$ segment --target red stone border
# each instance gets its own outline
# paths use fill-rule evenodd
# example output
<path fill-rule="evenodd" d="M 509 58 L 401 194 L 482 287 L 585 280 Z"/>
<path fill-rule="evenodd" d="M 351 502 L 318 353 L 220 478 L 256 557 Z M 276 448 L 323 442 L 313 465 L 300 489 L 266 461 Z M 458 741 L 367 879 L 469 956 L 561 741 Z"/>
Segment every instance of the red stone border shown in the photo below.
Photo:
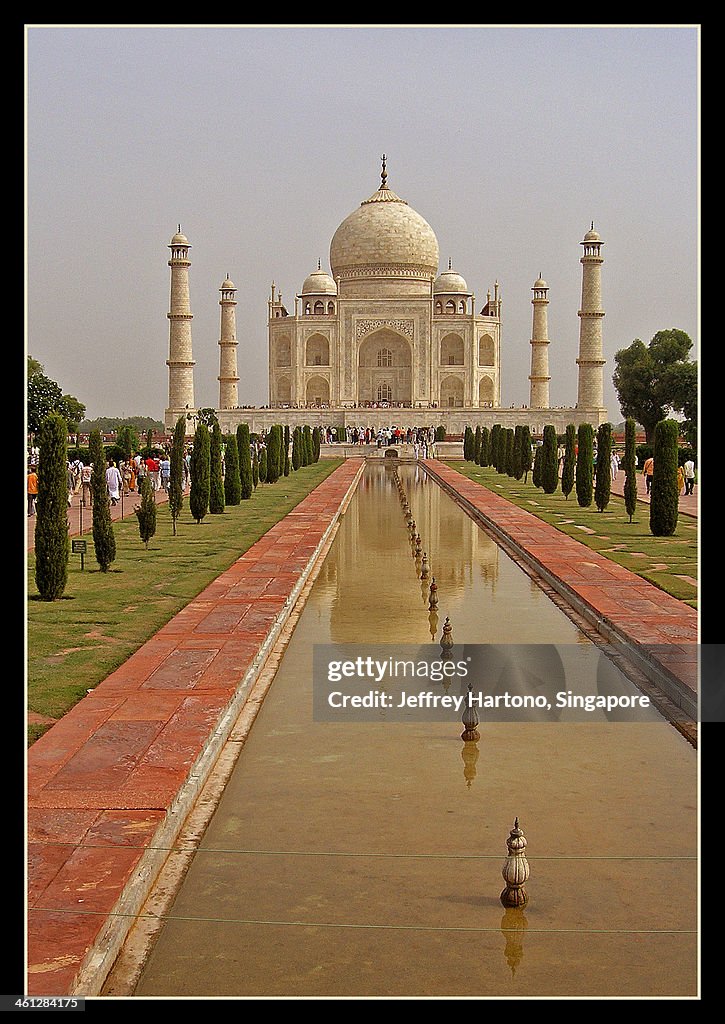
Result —
<path fill-rule="evenodd" d="M 171 846 L 239 713 L 249 691 L 350 498 L 364 467 L 363 459 L 348 459 L 137 651 L 39 739 L 27 753 L 28 924 L 27 929 L 27 995 L 96 995 L 166 855 L 161 848 Z"/>

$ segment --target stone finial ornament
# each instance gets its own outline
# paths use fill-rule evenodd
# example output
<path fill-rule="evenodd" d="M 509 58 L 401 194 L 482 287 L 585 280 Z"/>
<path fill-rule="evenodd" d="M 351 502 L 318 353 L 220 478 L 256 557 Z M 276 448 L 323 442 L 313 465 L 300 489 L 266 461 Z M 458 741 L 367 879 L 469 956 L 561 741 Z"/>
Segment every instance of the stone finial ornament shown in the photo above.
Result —
<path fill-rule="evenodd" d="M 452 627 L 448 616 L 446 617 L 444 622 L 440 644 L 443 654 L 449 654 L 454 645 L 454 642 L 452 632 Z M 469 693 L 470 691 L 470 683 L 469 685 Z"/>
<path fill-rule="evenodd" d="M 461 738 L 464 742 L 475 741 L 479 740 L 480 736 L 477 727 L 479 720 L 475 706 L 471 703 L 472 685 L 470 682 L 468 688 L 468 699 L 461 719 L 464 726 L 464 730 L 461 734 Z"/>
<path fill-rule="evenodd" d="M 437 608 L 438 604 L 438 595 L 437 590 L 438 590 L 435 578 L 433 575 L 429 590 L 429 608 L 432 610 Z"/>
<path fill-rule="evenodd" d="M 421 579 L 424 580 L 428 578 L 429 574 L 429 562 L 428 557 L 426 552 L 423 552 L 421 566 Z"/>
<path fill-rule="evenodd" d="M 508 854 L 502 868 L 502 873 L 506 886 L 499 896 L 504 907 L 524 907 L 528 902 L 528 896 L 524 887 L 530 875 L 529 865 L 525 855 L 527 841 L 519 825 L 519 820 L 516 816 L 514 826 L 507 840 Z"/>

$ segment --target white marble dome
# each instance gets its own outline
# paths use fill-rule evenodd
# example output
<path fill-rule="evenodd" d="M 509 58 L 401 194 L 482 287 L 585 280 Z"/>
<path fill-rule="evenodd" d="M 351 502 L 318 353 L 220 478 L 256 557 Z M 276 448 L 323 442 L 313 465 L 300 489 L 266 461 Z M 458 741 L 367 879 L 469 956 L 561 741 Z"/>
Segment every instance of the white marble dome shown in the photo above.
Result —
<path fill-rule="evenodd" d="M 300 294 L 316 294 L 337 295 L 337 287 L 332 277 L 320 268 L 318 268 L 305 279 Z"/>
<path fill-rule="evenodd" d="M 437 273 L 439 261 L 439 248 L 437 239 L 430 225 L 404 200 L 383 184 L 370 198 L 366 200 L 339 225 L 332 239 L 330 249 L 330 263 L 333 277 L 384 276 L 386 271 L 393 271 L 397 276 L 432 277 Z"/>
<path fill-rule="evenodd" d="M 461 294 L 470 295 L 466 281 L 461 275 L 449 268 L 449 269 L 440 274 L 434 283 L 433 289 L 434 293 L 455 294 Z"/>

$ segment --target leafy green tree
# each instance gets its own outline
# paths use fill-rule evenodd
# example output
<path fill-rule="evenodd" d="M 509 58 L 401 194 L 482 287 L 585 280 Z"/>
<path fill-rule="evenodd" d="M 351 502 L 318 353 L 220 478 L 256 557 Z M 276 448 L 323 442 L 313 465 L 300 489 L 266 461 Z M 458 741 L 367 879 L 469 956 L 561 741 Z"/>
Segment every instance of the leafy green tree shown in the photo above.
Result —
<path fill-rule="evenodd" d="M 531 470 L 533 457 L 532 452 L 532 443 L 529 425 L 522 425 L 521 444 L 521 465 L 524 482 L 527 482 L 528 474 Z"/>
<path fill-rule="evenodd" d="M 470 426 L 467 424 L 464 430 L 463 445 L 463 457 L 465 461 L 472 461 L 472 449 L 474 437 Z"/>
<path fill-rule="evenodd" d="M 79 431 L 79 426 L 85 415 L 86 406 L 73 396 L 63 394 L 58 410 L 66 421 L 68 432 L 76 435 Z"/>
<path fill-rule="evenodd" d="M 506 428 L 505 435 L 505 439 L 504 470 L 507 475 L 513 477 L 514 475 L 514 448 L 515 432 L 513 428 Z"/>
<path fill-rule="evenodd" d="M 677 529 L 679 493 L 677 479 L 679 423 L 672 419 L 664 419 L 657 424 L 654 435 L 654 467 L 650 497 L 650 531 L 655 536 L 672 536 Z"/>
<path fill-rule="evenodd" d="M 157 507 L 149 476 L 147 475 L 142 478 L 139 488 L 141 499 L 140 505 L 134 510 L 138 520 L 140 538 L 147 550 L 149 542 L 155 534 L 157 522 Z M 175 521 L 172 516 L 174 527 L 175 534 Z"/>
<path fill-rule="evenodd" d="M 268 459 L 267 448 L 263 446 L 259 458 L 259 481 L 264 483 L 268 482 Z"/>
<path fill-rule="evenodd" d="M 490 464 L 493 468 L 498 469 L 499 438 L 500 438 L 502 427 L 498 424 L 494 424 L 491 429 L 490 440 Z"/>
<path fill-rule="evenodd" d="M 237 440 L 236 434 L 232 434 L 225 437 L 225 444 L 226 448 L 224 485 L 225 493 L 225 504 L 229 506 L 239 505 L 241 501 L 241 481 Z"/>
<path fill-rule="evenodd" d="M 595 474 L 595 481 L 594 500 L 599 512 L 603 512 L 609 503 L 611 494 L 611 468 L 612 446 L 612 423 L 599 424 L 597 435 L 597 460 Z"/>
<path fill-rule="evenodd" d="M 309 425 L 305 425 L 303 428 L 302 438 L 303 436 L 303 465 L 307 466 L 311 464 L 313 460 L 312 439 L 311 429 Z"/>
<path fill-rule="evenodd" d="M 255 485 L 253 478 L 250 434 L 248 424 L 244 423 L 238 425 L 236 433 L 241 489 L 241 500 L 247 500 L 251 498 Z"/>
<path fill-rule="evenodd" d="M 295 426 L 293 433 L 292 460 L 292 469 L 296 471 L 301 467 L 301 455 L 300 426 Z"/>
<path fill-rule="evenodd" d="M 99 431 L 92 431 L 89 440 L 89 450 L 93 468 L 91 477 L 93 534 L 93 538 L 96 560 L 102 572 L 107 572 L 116 557 L 116 544 L 111 515 L 109 494 L 105 475 L 107 466 L 105 452 L 101 436 Z"/>
<path fill-rule="evenodd" d="M 283 472 L 285 477 L 289 477 L 291 468 L 290 449 L 290 442 L 291 438 L 289 425 L 285 425 L 284 430 L 284 467 Z M 318 458 L 320 441 L 318 432 L 318 439 L 317 443 L 318 449 Z"/>
<path fill-rule="evenodd" d="M 211 441 L 209 429 L 204 423 L 198 423 L 196 428 L 190 462 L 190 469 L 191 483 L 189 501 L 190 513 L 199 525 L 209 510 L 211 486 Z"/>
<path fill-rule="evenodd" d="M 65 420 L 59 413 L 50 412 L 40 424 L 39 447 L 37 514 L 35 533 L 35 553 L 36 557 L 35 580 L 41 598 L 46 601 L 53 601 L 62 597 L 67 583 L 69 546 L 67 515 L 67 429 Z"/>
<path fill-rule="evenodd" d="M 647 443 L 653 443 L 655 427 L 670 412 L 684 413 L 689 424 L 697 424 L 697 364 L 689 361 L 688 355 L 693 343 L 684 331 L 673 329 L 657 332 L 647 346 L 637 338 L 626 348 L 619 350 L 615 355 L 615 370 L 612 378 L 619 400 L 622 414 L 626 417 L 633 417 L 644 427 Z"/>
<path fill-rule="evenodd" d="M 313 452 L 313 463 L 318 463 L 320 456 L 321 442 L 320 437 L 321 433 L 319 427 L 315 427 L 312 432 Z"/>
<path fill-rule="evenodd" d="M 184 451 L 185 443 L 186 421 L 183 415 L 177 421 L 174 433 L 170 457 L 169 506 L 172 522 L 173 535 L 176 536 L 177 522 L 183 507 Z"/>
<path fill-rule="evenodd" d="M 197 411 L 197 417 L 198 423 L 204 424 L 209 430 L 211 438 L 211 433 L 215 424 L 218 424 L 218 419 L 216 411 L 212 408 L 205 407 Z"/>
<path fill-rule="evenodd" d="M 138 441 L 138 437 L 129 425 L 125 425 L 118 430 L 116 440 L 116 445 L 124 461 L 128 462 L 132 458 L 134 451 L 137 451 L 139 447 Z"/>
<path fill-rule="evenodd" d="M 435 430 L 434 441 L 446 441 L 446 429 L 444 425 L 439 425 Z"/>
<path fill-rule="evenodd" d="M 521 447 L 522 429 L 521 425 L 515 425 L 514 432 L 512 458 L 512 476 L 519 481 L 523 475 L 523 471 L 521 465 Z"/>
<path fill-rule="evenodd" d="M 212 428 L 210 442 L 210 479 L 209 512 L 213 514 L 222 514 L 225 509 L 225 501 L 224 480 L 222 470 L 222 438 L 221 429 L 217 421 Z"/>
<path fill-rule="evenodd" d="M 541 474 L 541 487 L 545 494 L 554 494 L 559 485 L 558 468 L 558 441 L 555 427 L 549 424 L 544 427 L 543 436 Z"/>
<path fill-rule="evenodd" d="M 576 428 L 574 424 L 568 424 L 566 428 L 565 439 L 565 450 L 561 481 L 561 486 L 562 492 L 567 500 L 574 486 L 574 479 L 576 460 L 576 447 L 577 439 Z"/>
<path fill-rule="evenodd" d="M 580 507 L 587 507 L 591 505 L 593 497 L 593 429 L 591 424 L 586 423 L 580 425 L 578 429 L 577 444 L 578 445 L 576 467 L 576 489 L 577 501 Z"/>
<path fill-rule="evenodd" d="M 277 426 L 272 426 L 269 431 L 267 440 L 268 446 L 266 450 L 267 464 L 267 469 L 266 480 L 270 483 L 275 483 L 279 478 L 279 466 L 281 453 L 281 449 L 279 433 Z"/>
<path fill-rule="evenodd" d="M 34 434 L 39 432 L 41 425 L 47 416 L 54 412 L 58 412 L 62 401 L 62 392 L 59 385 L 42 374 L 35 374 L 27 381 L 27 422 L 28 430 Z M 66 445 L 67 443 L 67 424 L 66 426 Z"/>
<path fill-rule="evenodd" d="M 256 447 L 254 448 L 252 459 L 252 476 L 253 486 L 256 490 L 260 479 L 260 473 L 259 456 Z"/>
<path fill-rule="evenodd" d="M 625 449 L 623 461 L 625 474 L 624 491 L 625 508 L 631 524 L 636 509 L 638 492 L 637 477 L 636 436 L 636 423 L 633 417 L 628 417 L 625 423 Z"/>
<path fill-rule="evenodd" d="M 473 446 L 472 461 L 477 464 L 478 464 L 480 456 L 481 436 L 481 429 L 480 425 L 477 425 L 475 431 L 473 442 Z"/>

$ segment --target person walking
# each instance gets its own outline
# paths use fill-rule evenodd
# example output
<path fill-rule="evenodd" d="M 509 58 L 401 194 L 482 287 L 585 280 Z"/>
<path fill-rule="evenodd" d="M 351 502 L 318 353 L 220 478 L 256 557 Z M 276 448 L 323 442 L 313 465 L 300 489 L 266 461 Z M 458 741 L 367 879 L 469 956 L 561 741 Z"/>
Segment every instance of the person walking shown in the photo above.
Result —
<path fill-rule="evenodd" d="M 93 469 L 92 464 L 84 464 L 81 470 L 81 500 L 80 505 L 85 506 L 92 507 L 92 491 L 91 482 Z"/>
<path fill-rule="evenodd" d="M 161 487 L 168 493 L 170 481 L 170 474 L 171 470 L 170 465 L 170 460 L 167 454 L 163 458 L 160 462 L 160 475 Z M 224 474 L 224 464 L 222 461 L 222 471 Z"/>
<path fill-rule="evenodd" d="M 612 450 L 611 461 L 611 476 L 612 480 L 616 480 L 620 464 L 619 457 L 616 451 Z"/>
<path fill-rule="evenodd" d="M 27 480 L 28 514 L 29 517 L 35 514 L 38 491 L 38 477 L 34 465 L 31 464 L 28 469 Z"/>
<path fill-rule="evenodd" d="M 678 465 L 677 472 L 677 477 L 678 495 L 682 495 L 685 486 L 685 482 L 684 469 L 682 465 Z"/>
<path fill-rule="evenodd" d="M 72 498 L 75 491 L 75 474 L 71 463 L 67 462 L 67 506 L 72 507 Z"/>
<path fill-rule="evenodd" d="M 116 505 L 120 498 L 120 489 L 122 485 L 122 477 L 114 461 L 111 461 L 106 471 L 106 481 L 109 495 L 112 505 Z"/>
<path fill-rule="evenodd" d="M 693 459 L 687 459 L 683 465 L 685 484 L 685 495 L 691 495 L 694 493 L 695 477 L 695 465 Z"/>
<path fill-rule="evenodd" d="M 652 481 L 654 469 L 654 460 L 653 456 L 649 456 L 644 463 L 643 470 L 643 474 L 645 478 L 646 486 L 646 492 L 649 496 L 651 492 Z"/>

